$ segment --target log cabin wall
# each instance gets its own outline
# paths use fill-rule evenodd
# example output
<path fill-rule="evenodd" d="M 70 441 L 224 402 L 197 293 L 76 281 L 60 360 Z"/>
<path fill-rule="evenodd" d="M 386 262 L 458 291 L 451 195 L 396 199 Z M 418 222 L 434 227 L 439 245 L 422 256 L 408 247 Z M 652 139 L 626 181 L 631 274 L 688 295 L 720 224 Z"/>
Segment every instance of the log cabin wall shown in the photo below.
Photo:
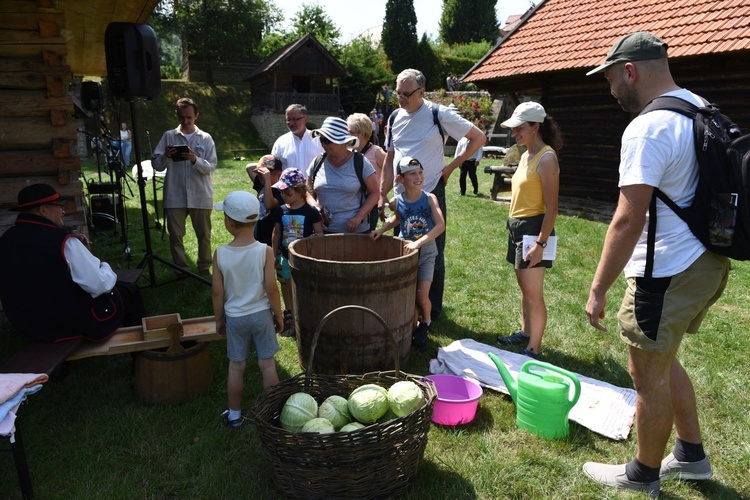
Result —
<path fill-rule="evenodd" d="M 582 70 L 567 70 L 534 77 L 525 76 L 514 81 L 507 80 L 498 85 L 491 81 L 486 82 L 495 94 L 512 91 L 541 95 L 541 103 L 558 124 L 564 136 L 564 147 L 560 154 L 560 194 L 566 196 L 616 202 L 619 192 L 617 185 L 621 136 L 630 119 L 611 95 L 606 81 L 602 75 L 585 76 Z M 724 113 L 732 118 L 746 133 L 750 133 L 750 53 L 744 52 L 688 57 L 670 60 L 670 67 L 676 83 L 719 105 Z"/>
<path fill-rule="evenodd" d="M 76 196 L 75 204 L 71 203 L 66 216 L 66 223 L 85 229 L 85 212 L 82 207 L 83 185 L 79 179 L 80 159 L 75 153 L 77 136 L 73 98 L 70 92 L 72 71 L 65 61 L 67 51 L 65 39 L 62 35 L 65 25 L 65 14 L 52 0 L 24 1 L 3 0 L 0 4 L 0 235 L 14 223 L 16 213 L 8 210 L 16 205 L 18 191 L 25 186 L 39 182 L 51 184 L 61 194 Z"/>

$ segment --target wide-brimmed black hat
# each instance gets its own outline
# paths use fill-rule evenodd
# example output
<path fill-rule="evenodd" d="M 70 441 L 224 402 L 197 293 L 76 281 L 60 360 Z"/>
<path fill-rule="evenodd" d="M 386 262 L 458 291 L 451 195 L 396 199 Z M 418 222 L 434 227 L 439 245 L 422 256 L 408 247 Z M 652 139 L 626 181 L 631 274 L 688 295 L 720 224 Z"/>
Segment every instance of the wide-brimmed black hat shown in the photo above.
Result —
<path fill-rule="evenodd" d="M 60 196 L 53 187 L 47 184 L 40 183 L 27 186 L 20 190 L 17 197 L 18 205 L 14 210 L 21 211 L 57 201 L 71 200 L 74 197 L 68 196 Z"/>

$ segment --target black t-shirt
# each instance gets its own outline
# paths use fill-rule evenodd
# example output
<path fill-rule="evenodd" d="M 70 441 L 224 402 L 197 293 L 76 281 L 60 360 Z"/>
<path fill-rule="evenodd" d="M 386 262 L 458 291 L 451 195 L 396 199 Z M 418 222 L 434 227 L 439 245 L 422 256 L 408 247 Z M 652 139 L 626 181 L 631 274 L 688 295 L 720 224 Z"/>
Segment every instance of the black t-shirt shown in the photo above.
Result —
<path fill-rule="evenodd" d="M 266 209 L 263 201 L 264 195 L 263 185 L 260 180 L 260 176 L 256 176 L 253 182 L 253 187 L 257 192 L 261 207 L 260 212 L 260 218 L 255 226 L 254 235 L 257 240 L 269 246 L 272 246 L 272 235 L 274 227 L 274 222 L 269 218 L 270 213 Z M 279 202 L 279 205 L 285 205 L 280 191 L 276 188 L 272 188 L 273 197 Z"/>

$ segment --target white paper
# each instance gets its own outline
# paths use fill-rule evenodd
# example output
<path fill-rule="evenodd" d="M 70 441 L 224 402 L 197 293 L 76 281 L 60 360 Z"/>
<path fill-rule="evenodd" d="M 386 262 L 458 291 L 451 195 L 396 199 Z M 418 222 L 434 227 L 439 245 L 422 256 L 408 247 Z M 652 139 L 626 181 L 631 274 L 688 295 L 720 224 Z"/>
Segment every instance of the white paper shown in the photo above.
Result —
<path fill-rule="evenodd" d="M 547 245 L 543 251 L 543 260 L 555 260 L 556 256 L 557 236 L 550 236 L 547 241 Z M 523 235 L 523 259 L 525 260 L 529 251 L 531 250 L 536 243 L 538 235 Z"/>

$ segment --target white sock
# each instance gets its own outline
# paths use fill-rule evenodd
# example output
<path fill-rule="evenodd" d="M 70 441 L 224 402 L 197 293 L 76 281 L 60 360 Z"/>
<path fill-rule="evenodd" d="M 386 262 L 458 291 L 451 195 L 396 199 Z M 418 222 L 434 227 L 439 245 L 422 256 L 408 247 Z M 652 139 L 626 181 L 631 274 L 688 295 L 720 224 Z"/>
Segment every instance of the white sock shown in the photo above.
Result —
<path fill-rule="evenodd" d="M 242 417 L 241 410 L 237 410 L 229 409 L 229 413 L 228 420 L 232 421 L 240 419 Z"/>

